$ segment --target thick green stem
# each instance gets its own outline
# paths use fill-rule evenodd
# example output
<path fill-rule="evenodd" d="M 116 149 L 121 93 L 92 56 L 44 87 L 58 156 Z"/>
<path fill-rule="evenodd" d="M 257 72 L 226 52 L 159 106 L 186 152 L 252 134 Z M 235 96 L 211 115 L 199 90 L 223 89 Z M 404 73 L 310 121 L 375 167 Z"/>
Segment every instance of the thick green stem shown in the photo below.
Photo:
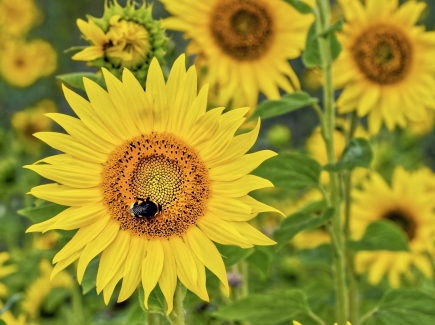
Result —
<path fill-rule="evenodd" d="M 183 298 L 184 300 L 182 289 L 182 285 L 180 281 L 178 281 L 176 289 L 174 295 L 174 302 L 173 300 L 174 306 L 172 311 L 168 316 L 168 317 L 171 323 L 171 325 L 185 325 L 185 314 L 183 304 Z"/>
<path fill-rule="evenodd" d="M 337 294 L 337 307 L 338 325 L 346 325 L 348 310 L 347 292 L 345 274 L 345 257 L 344 250 L 343 229 L 341 219 L 341 204 L 339 174 L 332 172 L 330 174 L 330 190 L 331 204 L 335 209 L 334 215 L 332 221 L 332 232 L 335 238 L 334 242 L 336 290 Z M 326 33 L 323 37 L 318 37 L 319 47 L 322 63 L 322 67 L 324 78 L 324 105 L 325 117 L 324 130 L 323 134 L 326 146 L 328 159 L 328 163 L 335 163 L 336 161 L 334 146 L 335 115 L 334 96 L 332 77 L 332 59 L 330 45 L 330 34 Z M 328 0 L 316 0 L 316 28 L 317 34 L 320 34 L 328 29 L 330 16 L 329 4 Z"/>

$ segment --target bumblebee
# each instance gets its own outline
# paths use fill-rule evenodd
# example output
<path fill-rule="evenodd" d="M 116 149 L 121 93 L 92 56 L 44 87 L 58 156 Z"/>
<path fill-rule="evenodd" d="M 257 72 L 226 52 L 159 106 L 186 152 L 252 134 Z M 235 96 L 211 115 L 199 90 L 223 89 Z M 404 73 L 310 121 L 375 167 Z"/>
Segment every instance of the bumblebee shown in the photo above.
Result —
<path fill-rule="evenodd" d="M 149 197 L 145 200 L 140 198 L 135 198 L 139 201 L 134 202 L 130 207 L 129 212 L 132 216 L 139 218 L 143 218 L 144 217 L 149 221 L 154 217 L 155 217 L 162 212 L 162 206 L 159 204 L 151 201 Z"/>

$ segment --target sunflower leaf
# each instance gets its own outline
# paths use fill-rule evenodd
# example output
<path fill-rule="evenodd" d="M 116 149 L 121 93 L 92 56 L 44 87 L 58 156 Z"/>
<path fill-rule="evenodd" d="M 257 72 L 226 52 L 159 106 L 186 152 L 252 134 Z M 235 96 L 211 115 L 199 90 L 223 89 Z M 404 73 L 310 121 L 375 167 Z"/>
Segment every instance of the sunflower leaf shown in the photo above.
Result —
<path fill-rule="evenodd" d="M 145 307 L 144 302 L 144 291 L 142 285 L 140 285 L 139 288 L 139 302 L 141 307 L 143 311 L 151 313 L 155 313 L 166 314 L 166 308 L 165 299 L 162 292 L 161 291 L 159 286 L 157 285 L 150 294 L 148 298 L 148 309 Z"/>
<path fill-rule="evenodd" d="M 291 240 L 300 232 L 304 230 L 311 230 L 319 227 L 323 225 L 328 222 L 332 218 L 334 210 L 332 207 L 329 207 L 319 216 L 304 211 L 300 211 L 293 214 L 283 220 L 279 228 L 274 231 L 274 238 L 277 243 L 276 249 L 279 250 L 280 249 Z"/>
<path fill-rule="evenodd" d="M 83 82 L 83 78 L 85 77 L 97 83 L 101 86 L 105 87 L 105 85 L 104 81 L 102 77 L 94 73 L 84 72 L 76 72 L 78 73 L 74 73 L 64 74 L 56 76 L 56 78 L 64 82 L 68 85 L 75 88 L 85 91 L 84 83 Z"/>
<path fill-rule="evenodd" d="M 302 189 L 318 185 L 321 171 L 321 167 L 319 163 L 310 157 L 304 155 L 292 153 L 280 153 L 280 154 L 265 161 L 256 169 L 252 173 L 257 176 L 263 177 L 271 181 L 275 187 L 292 190 L 295 189 Z"/>
<path fill-rule="evenodd" d="M 364 138 L 356 138 L 351 140 L 344 150 L 338 162 L 334 164 L 328 164 L 322 167 L 324 170 L 336 172 L 340 172 L 346 170 L 350 170 L 356 167 L 361 167 L 365 168 L 370 169 L 373 158 L 373 149 L 370 141 Z"/>
<path fill-rule="evenodd" d="M 379 250 L 398 251 L 409 251 L 406 235 L 400 228 L 390 221 L 386 220 L 379 220 L 369 224 L 361 240 L 359 241 L 352 241 L 347 244 L 352 250 L 359 251 L 375 251 Z"/>
<path fill-rule="evenodd" d="M 234 265 L 246 259 L 252 254 L 255 252 L 255 248 L 250 248 L 244 249 L 237 246 L 217 244 L 215 243 L 216 246 L 223 258 L 224 263 L 226 267 L 229 267 Z"/>
<path fill-rule="evenodd" d="M 391 290 L 386 293 L 379 305 L 364 317 L 365 321 L 361 324 L 368 325 L 388 325 L 409 324 L 430 325 L 435 324 L 435 297 L 421 291 L 413 289 L 398 289 L 396 290 Z"/>
<path fill-rule="evenodd" d="M 307 4 L 301 1 L 295 0 L 283 0 L 289 4 L 300 13 L 303 14 L 308 14 L 313 12 L 313 9 Z"/>
<path fill-rule="evenodd" d="M 249 119 L 249 121 L 256 121 L 259 117 L 263 120 L 265 119 L 282 115 L 301 108 L 315 104 L 318 102 L 318 99 L 310 96 L 308 93 L 301 91 L 298 91 L 284 95 L 280 100 L 265 100 L 261 103 L 258 106 L 253 114 Z"/>
<path fill-rule="evenodd" d="M 344 23 L 343 19 L 340 19 L 328 28 L 317 35 L 317 37 L 322 37 L 334 32 L 342 30 Z"/>
<path fill-rule="evenodd" d="M 84 274 L 81 285 L 83 294 L 86 294 L 95 287 L 96 287 L 96 280 L 100 258 L 98 257 L 97 257 L 89 263 Z"/>
<path fill-rule="evenodd" d="M 223 306 L 212 315 L 222 319 L 231 320 L 248 321 L 254 324 L 276 324 L 295 319 L 302 315 L 306 315 L 310 312 L 304 292 L 300 290 L 283 290 L 261 294 L 254 294 L 236 301 L 231 304 Z"/>
<path fill-rule="evenodd" d="M 249 263 L 257 268 L 263 278 L 266 279 L 270 272 L 271 265 L 273 258 L 273 254 L 270 249 L 272 249 L 266 246 L 257 246 L 254 253 L 247 258 L 247 260 Z"/>
<path fill-rule="evenodd" d="M 35 223 L 39 223 L 47 220 L 55 216 L 69 207 L 60 205 L 53 203 L 48 204 L 42 204 L 35 207 L 31 207 L 22 209 L 17 211 L 18 214 L 27 217 Z"/>
<path fill-rule="evenodd" d="M 315 21 L 310 28 L 306 40 L 306 44 L 304 52 L 302 58 L 304 63 L 306 67 L 314 67 L 322 65 L 322 59 L 320 53 L 319 43 L 318 41 L 319 39 L 316 33 Z M 337 59 L 340 53 L 342 48 L 340 43 L 337 37 L 333 31 L 329 31 L 330 35 L 330 45 L 332 60 Z"/>

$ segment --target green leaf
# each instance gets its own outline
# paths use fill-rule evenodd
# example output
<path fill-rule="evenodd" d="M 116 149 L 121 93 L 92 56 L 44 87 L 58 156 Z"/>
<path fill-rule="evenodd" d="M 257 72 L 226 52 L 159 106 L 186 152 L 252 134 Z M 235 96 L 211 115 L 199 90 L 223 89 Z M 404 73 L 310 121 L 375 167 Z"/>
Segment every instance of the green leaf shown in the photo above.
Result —
<path fill-rule="evenodd" d="M 369 169 L 371 168 L 371 163 L 373 159 L 373 149 L 370 141 L 364 138 L 355 138 L 350 141 L 344 150 L 338 162 L 334 164 L 328 164 L 323 167 L 324 170 L 338 172 L 346 170 L 350 170 L 356 167 L 361 167 Z"/>
<path fill-rule="evenodd" d="M 51 203 L 49 204 L 45 204 L 34 207 L 27 208 L 23 209 L 17 211 L 18 214 L 27 217 L 35 223 L 39 223 L 47 220 L 55 216 L 69 207 Z"/>
<path fill-rule="evenodd" d="M 63 304 L 66 299 L 70 296 L 70 291 L 66 289 L 62 288 L 56 288 L 50 291 L 50 292 L 44 300 L 43 305 L 42 307 L 44 311 L 50 314 L 54 313 L 58 308 L 59 306 Z"/>
<path fill-rule="evenodd" d="M 238 263 L 246 259 L 252 254 L 256 251 L 255 250 L 254 248 L 250 248 L 244 249 L 237 246 L 229 245 L 227 245 L 215 244 L 219 251 L 222 256 L 224 263 L 226 267 L 229 267 Z"/>
<path fill-rule="evenodd" d="M 7 325 L 4 320 L 0 319 L 0 325 Z"/>
<path fill-rule="evenodd" d="M 142 310 L 147 312 L 154 313 L 166 314 L 166 304 L 164 296 L 159 286 L 157 285 L 150 294 L 148 298 L 148 309 L 145 307 L 144 302 L 144 292 L 143 287 L 141 284 L 139 287 L 139 302 L 142 309 Z"/>
<path fill-rule="evenodd" d="M 322 64 L 318 39 L 316 32 L 315 21 L 310 28 L 307 37 L 306 42 L 306 46 L 302 57 L 304 63 L 306 67 L 310 67 L 321 66 Z M 337 59 L 341 51 L 341 45 L 336 37 L 335 33 L 331 33 L 330 42 L 330 47 L 331 51 L 332 59 L 333 60 Z"/>
<path fill-rule="evenodd" d="M 288 94 L 284 95 L 281 99 L 277 100 L 265 100 L 258 105 L 254 113 L 250 118 L 249 121 L 256 121 L 259 117 L 263 120 L 269 118 L 279 116 L 301 108 L 312 105 L 318 102 L 318 99 L 312 97 L 307 93 L 302 91 L 298 91 Z"/>
<path fill-rule="evenodd" d="M 283 0 L 286 2 L 296 9 L 299 13 L 304 14 L 308 14 L 313 12 L 313 9 L 307 4 L 301 1 L 295 0 Z"/>
<path fill-rule="evenodd" d="M 136 302 L 130 309 L 128 313 L 127 318 L 125 324 L 134 325 L 140 325 L 144 324 L 145 316 L 145 314 L 140 305 L 139 301 L 136 300 Z"/>
<path fill-rule="evenodd" d="M 236 301 L 233 303 L 222 307 L 217 311 L 212 314 L 219 318 L 230 320 L 249 321 L 256 325 L 265 324 L 275 324 L 294 319 L 299 315 L 307 314 L 309 311 L 305 295 L 301 290 L 285 290 L 261 294 L 254 294 Z"/>
<path fill-rule="evenodd" d="M 102 76 L 100 76 L 94 73 L 84 72 L 79 72 L 77 73 L 72 73 L 60 75 L 56 76 L 56 78 L 64 82 L 70 86 L 84 91 L 85 89 L 83 81 L 83 77 L 85 77 L 97 83 L 103 87 L 104 83 Z"/>
<path fill-rule="evenodd" d="M 98 257 L 96 258 L 90 262 L 86 269 L 81 285 L 82 285 L 82 290 L 83 294 L 86 294 L 96 286 L 96 280 L 100 258 Z"/>
<path fill-rule="evenodd" d="M 280 154 L 265 161 L 256 169 L 252 172 L 253 174 L 270 180 L 274 185 L 276 187 L 284 189 L 302 189 L 318 185 L 321 171 L 321 166 L 317 161 L 305 155 L 290 153 L 280 153 Z"/>
<path fill-rule="evenodd" d="M 319 214 L 328 207 L 325 201 L 321 200 L 318 201 L 314 201 L 307 204 L 307 205 L 300 209 L 300 212 L 313 213 L 318 215 Z"/>
<path fill-rule="evenodd" d="M 380 220 L 371 223 L 367 228 L 361 240 L 359 241 L 352 241 L 348 243 L 350 248 L 356 251 L 374 251 L 378 250 L 399 251 L 409 251 L 406 235 L 400 228 L 390 221 L 386 220 Z"/>
<path fill-rule="evenodd" d="M 367 325 L 408 325 L 412 324 L 425 325 L 431 325 L 435 324 L 435 297 L 421 291 L 412 289 L 400 289 L 396 290 L 391 290 L 386 293 L 379 306 L 374 310 L 372 315 L 362 324 Z"/>
<path fill-rule="evenodd" d="M 273 255 L 268 248 L 260 246 L 256 247 L 256 248 L 254 253 L 250 255 L 247 259 L 248 262 L 253 265 L 259 270 L 261 274 L 264 279 L 269 275 L 270 271 L 271 264 L 273 257 Z"/>
<path fill-rule="evenodd" d="M 318 34 L 317 33 L 317 37 L 322 37 L 334 32 L 342 30 L 344 23 L 343 19 L 341 19 L 339 20 L 331 26 L 322 32 Z"/>
<path fill-rule="evenodd" d="M 278 251 L 280 249 L 291 240 L 300 232 L 304 230 L 309 230 L 317 228 L 328 222 L 333 216 L 334 209 L 330 207 L 323 212 L 321 216 L 313 215 L 313 214 L 301 211 L 295 213 L 284 219 L 279 228 L 274 231 L 274 239 L 278 243 L 276 247 Z"/>
<path fill-rule="evenodd" d="M 75 52 L 76 51 L 81 51 L 87 48 L 87 46 L 74 46 L 72 47 L 71 47 L 63 51 L 63 53 Z"/>

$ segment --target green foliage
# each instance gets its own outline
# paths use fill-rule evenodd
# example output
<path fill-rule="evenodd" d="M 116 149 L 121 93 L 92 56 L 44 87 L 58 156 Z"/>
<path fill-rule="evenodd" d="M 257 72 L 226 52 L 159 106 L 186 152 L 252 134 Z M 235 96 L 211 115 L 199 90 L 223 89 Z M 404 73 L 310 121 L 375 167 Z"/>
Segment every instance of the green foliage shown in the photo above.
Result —
<path fill-rule="evenodd" d="M 101 85 L 101 86 L 105 85 L 104 81 L 102 77 L 94 73 L 84 72 L 77 72 L 79 73 L 74 73 L 64 74 L 56 76 L 56 78 L 64 82 L 68 85 L 75 88 L 85 91 L 85 87 L 84 85 L 83 78 L 87 78 Z"/>
<path fill-rule="evenodd" d="M 413 289 L 400 289 L 388 291 L 378 306 L 368 314 L 362 325 L 409 325 L 413 324 L 424 325 L 431 325 L 435 324 L 435 298 L 427 293 Z"/>
<path fill-rule="evenodd" d="M 307 4 L 301 1 L 297 0 L 283 0 L 286 2 L 296 9 L 299 13 L 304 14 L 308 14 L 313 12 L 312 8 Z"/>
<path fill-rule="evenodd" d="M 85 273 L 83 277 L 81 285 L 82 285 L 82 290 L 83 294 L 86 294 L 95 287 L 96 287 L 96 279 L 98 271 L 99 264 L 100 258 L 98 257 L 96 258 L 90 262 L 86 269 Z"/>
<path fill-rule="evenodd" d="M 216 244 L 216 246 L 222 256 L 224 263 L 227 268 L 232 266 L 244 260 L 249 257 L 249 256 L 255 252 L 255 248 L 250 248 L 244 249 L 237 246 Z"/>
<path fill-rule="evenodd" d="M 295 235 L 304 230 L 311 230 L 319 227 L 330 221 L 333 215 L 334 208 L 330 207 L 325 210 L 320 216 L 314 215 L 308 212 L 299 211 L 291 215 L 283 220 L 279 228 L 274 231 L 274 240 L 278 242 L 277 249 L 281 249 L 284 245 L 294 238 Z"/>
<path fill-rule="evenodd" d="M 259 246 L 255 248 L 255 252 L 250 255 L 247 259 L 247 260 L 251 265 L 255 266 L 260 273 L 263 278 L 266 278 L 270 273 L 271 265 L 273 258 L 273 254 L 268 247 L 260 246 Z"/>
<path fill-rule="evenodd" d="M 310 28 L 307 36 L 305 49 L 302 56 L 305 66 L 310 67 L 322 66 L 322 60 L 320 54 L 319 44 L 318 41 L 318 37 L 323 37 L 316 34 L 316 27 L 314 22 Z M 338 40 L 333 30 L 329 30 L 329 35 L 331 35 L 330 40 L 330 46 L 332 58 L 333 60 L 337 59 L 341 51 L 341 45 Z"/>
<path fill-rule="evenodd" d="M 141 307 L 143 311 L 151 313 L 155 313 L 166 314 L 166 301 L 163 294 L 158 284 L 156 286 L 150 294 L 148 298 L 148 309 L 145 307 L 144 302 L 144 291 L 142 285 L 139 285 L 139 302 Z"/>
<path fill-rule="evenodd" d="M 328 28 L 322 32 L 317 34 L 317 37 L 323 37 L 332 33 L 333 34 L 334 32 L 342 30 L 344 23 L 343 19 L 340 19 Z"/>
<path fill-rule="evenodd" d="M 30 219 L 35 223 L 39 223 L 47 220 L 55 216 L 69 207 L 51 203 L 48 204 L 42 204 L 35 207 L 31 207 L 22 209 L 17 211 L 17 213 Z"/>
<path fill-rule="evenodd" d="M 319 101 L 317 100 L 319 99 L 311 97 L 308 93 L 301 91 L 298 91 L 284 95 L 280 100 L 265 100 L 257 106 L 256 110 L 250 118 L 249 121 L 256 121 L 259 117 L 263 120 L 265 119 L 282 115 L 301 108 L 315 104 Z"/>
<path fill-rule="evenodd" d="M 356 251 L 374 251 L 378 250 L 401 251 L 409 251 L 406 236 L 404 232 L 391 222 L 386 220 L 379 220 L 371 223 L 367 228 L 361 240 L 348 243 L 350 248 Z"/>
<path fill-rule="evenodd" d="M 356 138 L 351 140 L 345 148 L 338 162 L 334 164 L 328 164 L 323 167 L 323 169 L 329 171 L 340 172 L 346 170 L 350 170 L 356 167 L 361 167 L 365 168 L 370 169 L 372 160 L 374 155 L 372 146 L 369 140 L 362 138 Z"/>
<path fill-rule="evenodd" d="M 66 289 L 62 288 L 54 288 L 48 295 L 45 299 L 42 307 L 44 311 L 50 314 L 55 312 L 65 301 L 70 295 L 70 291 Z"/>
<path fill-rule="evenodd" d="M 305 155 L 293 153 L 283 153 L 271 158 L 262 163 L 257 169 L 252 172 L 252 174 L 265 178 L 271 181 L 274 185 L 276 187 L 284 189 L 302 189 L 319 185 L 319 179 L 321 171 L 321 166 L 317 161 Z"/>
<path fill-rule="evenodd" d="M 236 301 L 233 303 L 222 307 L 214 313 L 216 317 L 229 320 L 251 321 L 255 324 L 276 324 L 295 319 L 299 316 L 308 314 L 310 310 L 307 304 L 305 294 L 300 290 L 283 290 L 281 291 L 271 292 L 263 294 L 254 294 Z"/>
<path fill-rule="evenodd" d="M 269 143 L 273 146 L 282 148 L 287 146 L 291 139 L 291 130 L 285 125 L 278 124 L 273 126 L 273 127 L 269 129 L 266 136 Z"/>

